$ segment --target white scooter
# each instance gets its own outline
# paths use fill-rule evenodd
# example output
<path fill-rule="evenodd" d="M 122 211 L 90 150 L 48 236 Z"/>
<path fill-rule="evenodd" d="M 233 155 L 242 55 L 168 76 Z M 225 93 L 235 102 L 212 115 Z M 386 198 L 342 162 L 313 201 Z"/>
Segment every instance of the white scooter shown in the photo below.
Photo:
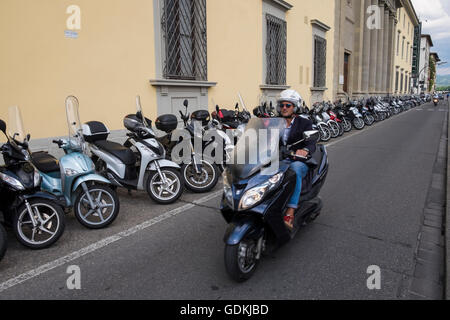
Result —
<path fill-rule="evenodd" d="M 88 142 L 97 171 L 108 178 L 114 185 L 132 190 L 145 190 L 154 201 L 161 204 L 169 204 L 174 202 L 182 195 L 184 187 L 180 172 L 181 168 L 175 163 L 165 159 L 165 149 L 157 140 L 154 132 L 151 127 L 151 121 L 144 117 L 139 96 L 136 99 L 137 113 L 128 115 L 124 119 L 124 126 L 129 130 L 128 139 L 124 145 L 106 140 L 110 132 L 102 122 L 93 121 L 83 124 L 83 133 L 86 141 Z"/>

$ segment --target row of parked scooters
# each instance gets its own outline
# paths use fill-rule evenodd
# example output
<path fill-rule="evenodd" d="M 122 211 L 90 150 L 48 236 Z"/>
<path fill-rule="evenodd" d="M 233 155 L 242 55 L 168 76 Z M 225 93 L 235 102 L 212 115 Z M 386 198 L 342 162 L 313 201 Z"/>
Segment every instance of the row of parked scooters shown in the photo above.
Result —
<path fill-rule="evenodd" d="M 6 136 L 6 142 L 1 146 L 0 151 L 3 155 L 4 165 L 0 167 L 0 210 L 3 214 L 3 224 L 13 231 L 19 242 L 30 249 L 41 249 L 49 247 L 61 237 L 65 228 L 65 213 L 72 211 L 79 222 L 89 229 L 105 228 L 115 220 L 120 210 L 120 203 L 116 190 L 120 187 L 130 190 L 145 190 L 153 201 L 160 204 L 169 204 L 178 200 L 185 188 L 199 193 L 210 191 L 217 183 L 227 157 L 231 152 L 238 137 L 228 137 L 225 133 L 227 127 L 219 121 L 223 115 L 219 109 L 213 120 L 207 109 L 188 113 L 188 100 L 184 102 L 185 112 L 179 112 L 184 125 L 183 132 L 190 137 L 174 137 L 179 126 L 178 118 L 171 114 L 158 117 L 155 122 L 156 129 L 166 134 L 157 137 L 152 125 L 152 121 L 144 116 L 139 96 L 136 100 L 136 112 L 125 116 L 123 122 L 128 131 L 126 143 L 121 144 L 108 140 L 109 131 L 103 122 L 95 121 L 81 123 L 79 113 L 79 103 L 77 97 L 69 96 L 65 102 L 67 121 L 69 132 L 68 138 L 52 141 L 64 152 L 64 156 L 58 159 L 47 152 L 30 152 L 30 134 L 25 134 L 20 109 L 16 107 L 9 108 L 9 124 L 0 119 L 0 131 Z M 207 131 L 215 131 L 215 137 L 223 140 L 224 162 L 195 156 L 194 139 L 200 134 L 201 138 Z M 0 222 L 0 259 L 4 255 L 6 248 L 6 231 Z M 179 160 L 172 158 L 174 149 L 183 142 L 185 146 Z M 200 138 L 202 150 L 216 143 L 214 138 L 207 142 Z M 250 118 L 249 112 L 239 112 L 239 121 Z M 236 129 L 241 125 L 228 124 Z M 200 124 L 200 133 L 194 123 Z"/>
<path fill-rule="evenodd" d="M 165 135 L 157 137 L 151 120 L 145 117 L 139 97 L 136 98 L 136 112 L 124 117 L 124 127 L 128 130 L 126 143 L 121 144 L 108 140 L 109 130 L 101 121 L 80 122 L 79 103 L 76 97 L 70 95 L 65 101 L 69 138 L 52 141 L 65 153 L 59 160 L 47 152 L 31 152 L 29 147 L 30 135 L 25 133 L 20 112 L 17 107 L 10 107 L 9 125 L 0 119 L 0 129 L 8 141 L 0 147 L 5 165 L 0 167 L 0 210 L 3 214 L 5 226 L 12 229 L 19 242 L 32 249 L 42 249 L 50 246 L 59 239 L 65 229 L 65 213 L 73 211 L 78 221 L 87 228 L 96 229 L 107 227 L 115 220 L 120 210 L 120 202 L 116 192 L 118 186 L 130 190 L 145 190 L 152 200 L 160 204 L 169 204 L 178 200 L 185 188 L 193 192 L 207 192 L 214 188 L 237 141 L 251 117 L 241 98 L 242 110 L 237 103 L 234 110 L 221 109 L 217 106 L 215 111 L 210 114 L 206 109 L 188 113 L 188 100 L 184 101 L 185 112 L 180 111 L 184 132 L 188 137 L 179 137 L 177 133 L 179 126 L 178 118 L 174 114 L 162 115 L 155 120 L 155 127 Z M 305 108 L 301 116 L 311 119 L 320 133 L 322 142 L 354 129 L 359 129 L 425 102 L 415 96 L 388 99 L 372 98 L 358 101 L 338 102 L 334 104 L 324 102 L 313 105 L 311 109 Z M 198 157 L 199 150 L 193 146 L 200 135 L 201 151 L 213 147 L 221 140 L 222 161 L 217 161 L 217 157 Z M 275 111 L 271 104 L 263 103 L 252 111 L 256 117 L 276 117 Z M 0 222 L 0 259 L 6 249 L 6 233 Z M 180 153 L 175 152 L 182 142 L 185 146 L 189 147 Z M 202 139 L 209 133 L 213 133 L 210 140 Z"/>
<path fill-rule="evenodd" d="M 326 142 L 333 138 L 341 137 L 345 132 L 349 132 L 354 129 L 361 130 L 366 126 L 370 126 L 376 122 L 382 121 L 393 116 L 429 101 L 424 97 L 413 95 L 410 96 L 394 97 L 375 97 L 365 98 L 358 100 L 347 100 L 347 103 L 340 100 L 334 103 L 330 102 L 318 102 L 313 105 L 311 109 L 305 106 L 299 115 L 312 121 L 315 129 L 319 130 L 320 134 L 320 141 Z M 275 110 L 271 104 L 266 103 L 254 110 L 255 116 L 261 117 L 275 117 Z"/>

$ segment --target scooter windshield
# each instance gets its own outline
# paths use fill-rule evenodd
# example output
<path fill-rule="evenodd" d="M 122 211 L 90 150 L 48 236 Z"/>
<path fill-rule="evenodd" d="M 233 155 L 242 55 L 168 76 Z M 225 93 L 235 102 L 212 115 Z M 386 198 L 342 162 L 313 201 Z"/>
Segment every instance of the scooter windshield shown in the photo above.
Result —
<path fill-rule="evenodd" d="M 143 110 L 141 104 L 140 96 L 138 95 L 136 98 L 136 108 L 138 117 L 141 117 L 142 123 L 148 128 L 150 128 L 150 125 L 147 121 L 143 112 Z"/>
<path fill-rule="evenodd" d="M 239 140 L 234 149 L 231 156 L 231 163 L 228 165 L 231 171 L 232 175 L 235 179 L 246 179 L 259 171 L 264 175 L 274 175 L 278 169 L 279 151 L 279 144 L 280 138 L 286 126 L 286 121 L 282 118 L 252 118 L 247 125 L 245 130 L 242 136 Z"/>
<path fill-rule="evenodd" d="M 20 110 L 17 106 L 11 106 L 13 107 L 9 107 L 9 113 L 8 132 L 9 136 L 15 140 L 16 141 L 21 143 L 25 141 L 26 137 L 26 134 L 24 129 L 23 124 L 22 118 Z"/>
<path fill-rule="evenodd" d="M 82 127 L 79 115 L 79 103 L 77 98 L 73 96 L 66 97 L 66 112 L 68 124 L 69 132 L 69 137 L 73 143 L 74 142 L 80 146 L 84 146 L 84 140 L 82 132 Z"/>

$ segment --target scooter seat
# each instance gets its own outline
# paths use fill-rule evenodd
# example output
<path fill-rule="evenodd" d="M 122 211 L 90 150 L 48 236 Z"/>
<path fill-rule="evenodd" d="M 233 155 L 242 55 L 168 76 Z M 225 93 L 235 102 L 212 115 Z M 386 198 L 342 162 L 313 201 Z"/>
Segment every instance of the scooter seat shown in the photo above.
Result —
<path fill-rule="evenodd" d="M 111 154 L 122 161 L 125 165 L 132 165 L 136 163 L 137 159 L 134 153 L 129 149 L 120 144 L 113 142 L 105 140 L 99 140 L 92 143 L 100 149 L 105 151 Z"/>
<path fill-rule="evenodd" d="M 54 157 L 48 153 L 46 152 L 36 152 L 32 154 L 31 159 L 34 166 L 40 171 L 44 173 L 59 172 L 59 161 Z"/>

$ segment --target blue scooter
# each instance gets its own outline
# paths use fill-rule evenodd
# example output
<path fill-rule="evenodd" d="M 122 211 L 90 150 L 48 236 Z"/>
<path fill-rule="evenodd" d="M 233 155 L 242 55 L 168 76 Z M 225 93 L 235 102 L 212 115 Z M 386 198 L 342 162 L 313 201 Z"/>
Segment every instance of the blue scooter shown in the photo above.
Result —
<path fill-rule="evenodd" d="M 65 155 L 58 160 L 46 152 L 37 152 L 32 154 L 32 161 L 42 176 L 42 182 L 41 186 L 42 190 L 49 192 L 59 197 L 65 204 L 66 209 L 73 207 L 74 214 L 80 223 L 86 227 L 92 229 L 98 229 L 103 228 L 109 225 L 114 221 L 118 214 L 120 207 L 119 199 L 115 191 L 108 186 L 112 183 L 102 176 L 95 173 L 95 166 L 91 159 L 86 154 L 86 147 L 82 132 L 78 109 L 79 105 L 77 98 L 73 96 L 66 97 L 66 111 L 69 130 L 69 139 L 62 139 L 52 141 L 65 151 Z"/>

